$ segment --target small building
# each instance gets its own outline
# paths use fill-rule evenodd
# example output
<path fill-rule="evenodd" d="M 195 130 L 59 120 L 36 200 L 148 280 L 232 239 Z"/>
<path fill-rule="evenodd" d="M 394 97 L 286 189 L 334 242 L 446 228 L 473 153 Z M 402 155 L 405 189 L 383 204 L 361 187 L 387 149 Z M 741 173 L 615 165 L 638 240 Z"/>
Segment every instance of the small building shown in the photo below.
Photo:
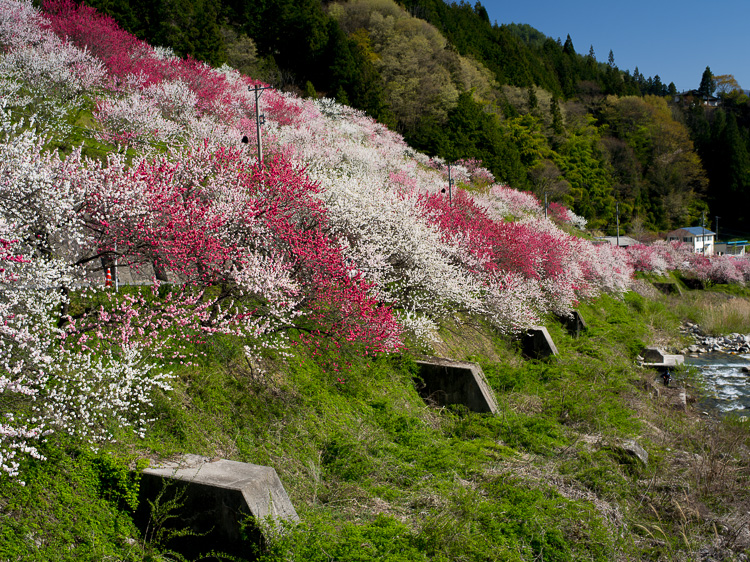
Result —
<path fill-rule="evenodd" d="M 715 238 L 716 234 L 705 227 L 698 226 L 696 227 L 685 227 L 672 231 L 667 234 L 667 241 L 678 241 L 692 245 L 694 253 L 702 253 L 706 255 L 713 255 L 715 247 Z"/>
<path fill-rule="evenodd" d="M 624 236 L 619 236 L 619 247 L 625 248 L 636 245 L 641 244 L 640 242 L 630 237 Z M 618 246 L 618 237 L 614 236 L 606 236 L 598 239 L 604 241 L 612 245 Z"/>
<path fill-rule="evenodd" d="M 744 240 L 742 241 L 734 241 L 723 243 L 715 243 L 715 253 L 718 255 L 745 256 L 745 247 L 749 242 Z"/>
<path fill-rule="evenodd" d="M 675 95 L 673 101 L 676 103 L 681 103 L 685 105 L 702 105 L 710 107 L 717 107 L 721 105 L 721 100 L 717 97 L 703 94 L 697 90 L 688 90 Z"/>

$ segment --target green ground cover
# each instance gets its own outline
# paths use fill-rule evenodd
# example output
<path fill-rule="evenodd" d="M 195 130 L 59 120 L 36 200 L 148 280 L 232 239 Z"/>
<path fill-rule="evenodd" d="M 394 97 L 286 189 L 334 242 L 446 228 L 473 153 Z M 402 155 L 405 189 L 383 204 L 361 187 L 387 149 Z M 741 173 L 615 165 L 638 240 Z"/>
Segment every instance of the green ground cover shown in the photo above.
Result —
<path fill-rule="evenodd" d="M 622 301 L 605 296 L 579 306 L 589 328 L 576 340 L 551 318 L 546 324 L 561 354 L 545 361 L 523 358 L 518 341 L 495 333 L 478 323 L 452 328 L 446 342 L 453 358 L 479 361 L 495 392 L 500 412 L 495 416 L 472 413 L 459 407 L 437 408 L 425 404 L 414 388 L 417 349 L 388 357 L 364 358 L 352 350 L 313 359 L 301 348 L 285 356 L 269 354 L 261 365 L 245 360 L 240 340 L 217 336 L 201 346 L 198 364 L 178 369 L 174 390 L 155 401 L 153 424 L 144 440 L 118 431 L 115 442 L 94 450 L 53 434 L 44 447 L 47 461 L 28 461 L 22 471 L 26 486 L 0 478 L 0 560 L 177 560 L 157 534 L 137 530 L 132 518 L 138 499 L 137 469 L 149 460 L 190 452 L 275 467 L 302 521 L 299 525 L 267 531 L 271 538 L 250 557 L 266 561 L 485 560 L 686 560 L 721 537 L 716 523 L 746 499 L 748 428 L 737 420 L 707 421 L 671 409 L 653 393 L 655 374 L 634 367 L 639 350 L 660 334 L 676 329 L 684 312 L 670 296 L 644 297 L 630 292 Z M 647 467 L 622 451 L 619 442 L 635 438 L 650 455 Z M 702 463 L 679 462 L 677 453 L 701 457 Z M 351 366 L 335 371 L 332 365 L 347 363 Z M 691 374 L 677 373 L 678 382 Z"/>

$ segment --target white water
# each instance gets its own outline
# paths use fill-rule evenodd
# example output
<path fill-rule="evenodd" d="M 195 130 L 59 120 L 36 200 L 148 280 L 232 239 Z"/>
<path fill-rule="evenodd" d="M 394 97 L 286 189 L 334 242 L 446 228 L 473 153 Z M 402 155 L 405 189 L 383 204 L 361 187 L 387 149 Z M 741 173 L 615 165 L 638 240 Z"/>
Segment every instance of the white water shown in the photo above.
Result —
<path fill-rule="evenodd" d="M 734 355 L 723 353 L 708 353 L 695 357 L 685 357 L 686 364 L 693 365 L 699 368 L 703 376 L 708 396 L 700 404 L 706 409 L 715 409 L 724 414 L 730 413 L 738 415 L 746 415 L 750 417 L 750 373 L 741 372 L 743 367 L 750 367 L 750 355 Z"/>

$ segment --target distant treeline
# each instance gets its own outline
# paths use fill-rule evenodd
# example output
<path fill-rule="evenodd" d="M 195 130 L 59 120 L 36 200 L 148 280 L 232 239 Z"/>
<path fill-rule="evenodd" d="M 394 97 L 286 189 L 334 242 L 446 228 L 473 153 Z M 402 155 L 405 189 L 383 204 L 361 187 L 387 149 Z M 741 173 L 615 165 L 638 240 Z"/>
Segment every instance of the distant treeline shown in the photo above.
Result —
<path fill-rule="evenodd" d="M 636 69 L 632 75 L 627 71 L 621 74 L 615 65 L 614 54 L 610 51 L 606 63 L 598 62 L 592 47 L 585 56 L 576 53 L 571 36 L 567 36 L 564 43 L 546 36 L 527 24 L 516 24 L 504 25 L 491 24 L 486 10 L 479 1 L 472 5 L 464 1 L 449 4 L 441 0 L 401 0 L 401 4 L 413 15 L 431 23 L 441 31 L 462 55 L 471 56 L 483 62 L 494 74 L 499 83 L 523 87 L 534 85 L 541 87 L 559 96 L 569 98 L 577 95 L 580 82 L 595 82 L 605 94 L 630 95 L 666 95 L 674 85 L 664 85 L 660 77 L 646 78 Z"/>

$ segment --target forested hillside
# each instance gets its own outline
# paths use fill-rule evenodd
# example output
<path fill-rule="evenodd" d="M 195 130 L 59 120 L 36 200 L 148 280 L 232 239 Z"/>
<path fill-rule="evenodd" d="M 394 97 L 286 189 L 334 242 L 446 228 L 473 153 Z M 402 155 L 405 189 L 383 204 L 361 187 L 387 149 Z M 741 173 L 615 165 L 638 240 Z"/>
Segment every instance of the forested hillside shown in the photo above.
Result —
<path fill-rule="evenodd" d="M 721 107 L 711 108 L 696 104 L 683 109 L 684 117 L 690 128 L 699 154 L 710 181 L 710 188 L 707 198 L 712 215 L 720 217 L 727 238 L 747 238 L 750 222 L 750 99 L 736 88 L 718 92 L 722 101 Z"/>
<path fill-rule="evenodd" d="M 612 235 L 616 229 L 615 202 L 620 201 L 620 227 L 636 234 L 698 223 L 702 214 L 725 216 L 725 227 L 741 231 L 743 218 L 733 203 L 746 190 L 748 171 L 747 97 L 735 93 L 724 110 L 738 118 L 736 135 L 731 120 L 719 117 L 712 133 L 708 134 L 712 111 L 673 104 L 674 84 L 666 86 L 660 76 L 644 77 L 637 69 L 620 71 L 611 52 L 605 57 L 584 48 L 579 55 L 570 36 L 563 41 L 547 37 L 527 25 L 501 25 L 491 23 L 481 3 L 446 3 L 441 0 L 352 0 L 348 2 L 290 1 L 208 3 L 188 0 L 140 3 L 134 0 L 92 0 L 88 3 L 111 15 L 139 37 L 216 65 L 223 62 L 283 89 L 310 96 L 329 96 L 364 111 L 402 134 L 414 148 L 448 160 L 478 158 L 498 178 L 519 189 L 529 190 L 569 206 L 588 220 L 591 227 Z M 728 150 L 716 149 L 717 142 L 732 146 Z"/>

